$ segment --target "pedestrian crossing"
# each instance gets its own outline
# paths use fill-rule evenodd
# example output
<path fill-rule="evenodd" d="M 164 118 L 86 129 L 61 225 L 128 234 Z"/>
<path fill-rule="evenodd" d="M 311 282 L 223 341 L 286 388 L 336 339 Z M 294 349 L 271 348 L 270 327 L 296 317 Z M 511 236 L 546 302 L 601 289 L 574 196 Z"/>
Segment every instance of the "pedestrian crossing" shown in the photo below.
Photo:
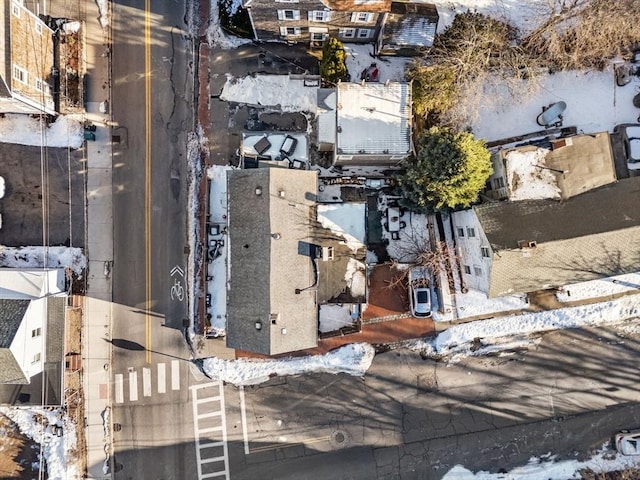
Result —
<path fill-rule="evenodd" d="M 212 383 L 197 385 L 191 387 L 197 463 L 198 475 L 198 480 L 203 480 L 213 478 L 222 478 L 226 480 L 230 479 L 229 467 L 224 394 L 224 385 L 221 381 Z"/>
<path fill-rule="evenodd" d="M 121 404 L 126 401 L 133 402 L 139 401 L 141 395 L 143 399 L 150 397 L 155 393 L 160 394 L 167 394 L 167 367 L 166 363 L 159 363 L 154 367 L 143 367 L 139 370 L 133 367 L 129 367 L 126 374 L 115 374 L 113 383 L 114 387 L 114 398 L 116 404 Z M 180 390 L 180 367 L 179 360 L 173 360 L 170 364 L 170 387 L 172 391 Z M 154 372 L 156 378 L 154 387 Z M 128 393 L 125 397 L 125 389 Z M 140 374 L 141 382 L 139 380 L 139 372 Z"/>

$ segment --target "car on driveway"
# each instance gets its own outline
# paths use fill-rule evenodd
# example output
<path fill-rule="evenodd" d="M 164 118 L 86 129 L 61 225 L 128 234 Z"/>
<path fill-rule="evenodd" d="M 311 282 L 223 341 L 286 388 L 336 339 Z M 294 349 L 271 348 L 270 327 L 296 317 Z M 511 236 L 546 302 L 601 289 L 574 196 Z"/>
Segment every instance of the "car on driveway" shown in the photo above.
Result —
<path fill-rule="evenodd" d="M 640 455 L 640 429 L 633 430 L 623 430 L 615 435 L 615 446 L 617 451 L 623 455 Z"/>
<path fill-rule="evenodd" d="M 628 170 L 640 170 L 640 124 L 623 124 L 615 127 L 614 131 L 620 133 L 625 157 L 626 159 Z"/>
<path fill-rule="evenodd" d="M 431 273 L 429 269 L 425 267 L 414 267 L 409 273 L 409 293 L 411 312 L 414 317 L 431 317 L 432 304 L 431 299 Z"/>

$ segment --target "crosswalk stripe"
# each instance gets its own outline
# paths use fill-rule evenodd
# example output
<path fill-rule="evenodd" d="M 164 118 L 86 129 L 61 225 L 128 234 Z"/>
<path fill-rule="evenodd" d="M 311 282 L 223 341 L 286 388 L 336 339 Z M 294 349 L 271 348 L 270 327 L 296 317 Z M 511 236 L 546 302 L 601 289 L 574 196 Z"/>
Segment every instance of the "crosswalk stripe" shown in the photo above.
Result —
<path fill-rule="evenodd" d="M 143 396 L 146 397 L 150 397 L 152 389 L 151 384 L 151 369 L 144 366 L 143 371 Z"/>
<path fill-rule="evenodd" d="M 172 372 L 171 371 L 172 379 L 171 378 L 172 385 L 172 390 L 179 390 L 180 388 L 180 376 L 179 361 L 177 360 L 172 360 L 171 364 L 171 368 Z"/>
<path fill-rule="evenodd" d="M 123 393 L 123 375 L 121 374 L 117 374 L 116 373 L 114 382 L 115 394 L 115 402 L 118 403 L 122 403 L 124 402 Z"/>
<path fill-rule="evenodd" d="M 164 363 L 159 363 L 158 366 L 158 393 L 166 393 L 166 364 Z"/>
<path fill-rule="evenodd" d="M 137 387 L 138 389 L 137 376 L 137 371 L 133 370 L 129 372 L 129 397 L 130 401 L 137 401 L 138 399 L 138 394 Z"/>

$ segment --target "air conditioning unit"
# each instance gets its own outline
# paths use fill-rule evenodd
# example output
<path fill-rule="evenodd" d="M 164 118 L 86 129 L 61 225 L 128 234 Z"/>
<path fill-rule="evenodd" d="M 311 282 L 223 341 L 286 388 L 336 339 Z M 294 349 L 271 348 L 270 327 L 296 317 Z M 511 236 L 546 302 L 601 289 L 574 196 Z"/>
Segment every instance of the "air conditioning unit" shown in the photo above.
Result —
<path fill-rule="evenodd" d="M 334 250 L 332 246 L 323 246 L 322 249 L 322 260 L 325 261 L 333 260 L 334 258 Z"/>

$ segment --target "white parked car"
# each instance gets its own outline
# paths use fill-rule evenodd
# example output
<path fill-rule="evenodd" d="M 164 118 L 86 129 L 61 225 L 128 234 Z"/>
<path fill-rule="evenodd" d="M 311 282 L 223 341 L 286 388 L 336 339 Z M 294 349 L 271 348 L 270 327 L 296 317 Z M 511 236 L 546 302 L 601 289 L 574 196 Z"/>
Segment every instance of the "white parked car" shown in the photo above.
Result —
<path fill-rule="evenodd" d="M 415 267 L 409 273 L 409 295 L 411 311 L 412 315 L 416 317 L 430 317 L 432 313 L 431 290 L 431 271 L 425 267 Z"/>
<path fill-rule="evenodd" d="M 623 124 L 615 127 L 614 132 L 620 132 L 624 153 L 627 164 L 628 170 L 640 170 L 640 124 Z"/>
<path fill-rule="evenodd" d="M 635 430 L 623 430 L 615 436 L 615 446 L 617 451 L 623 455 L 640 455 L 640 428 Z"/>

